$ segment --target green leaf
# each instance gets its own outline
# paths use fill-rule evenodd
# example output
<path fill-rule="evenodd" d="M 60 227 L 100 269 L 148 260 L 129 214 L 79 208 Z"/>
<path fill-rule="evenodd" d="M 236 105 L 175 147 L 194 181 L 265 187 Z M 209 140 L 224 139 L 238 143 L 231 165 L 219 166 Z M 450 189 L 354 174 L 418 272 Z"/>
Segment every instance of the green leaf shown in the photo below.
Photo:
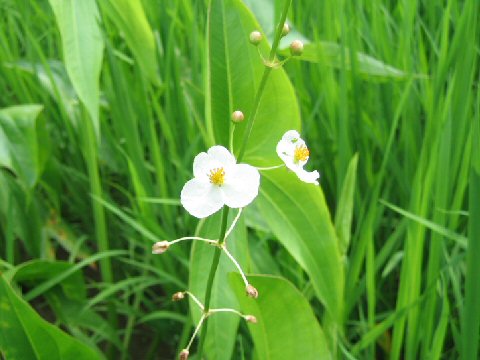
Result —
<path fill-rule="evenodd" d="M 307 360 L 312 359 L 331 359 L 331 355 L 328 349 L 326 340 L 322 330 L 308 302 L 298 290 L 289 282 L 283 278 L 261 275 L 247 277 L 260 293 L 258 299 L 251 299 L 245 295 L 243 282 L 239 274 L 230 273 L 230 281 L 241 307 L 243 313 L 252 315 L 257 318 L 257 324 L 248 324 L 255 346 L 255 351 L 258 359 L 286 360 L 297 359 Z"/>
<path fill-rule="evenodd" d="M 358 154 L 355 154 L 349 164 L 342 188 L 335 217 L 335 227 L 339 240 L 339 245 L 342 256 L 346 254 L 350 241 L 351 227 L 353 212 L 354 194 L 356 179 L 356 175 L 358 160 Z"/>
<path fill-rule="evenodd" d="M 263 173 L 258 205 L 263 216 L 279 240 L 308 274 L 317 296 L 337 324 L 342 324 L 343 302 L 344 272 L 339 251 L 337 238 L 323 194 L 320 187 L 310 184 L 303 183 L 293 174 L 283 169 Z"/>
<path fill-rule="evenodd" d="M 207 123 L 211 137 L 211 142 L 227 146 L 231 124 L 230 117 L 233 110 L 241 109 L 247 119 L 250 115 L 255 96 L 264 68 L 263 62 L 256 49 L 248 42 L 249 32 L 261 28 L 247 7 L 239 0 L 212 0 L 209 13 L 207 32 L 208 77 L 207 82 Z M 271 72 L 257 115 L 256 120 L 245 155 L 245 162 L 255 164 L 269 164 L 279 161 L 275 151 L 276 143 L 287 130 L 300 128 L 300 119 L 298 106 L 293 88 L 284 70 L 280 68 Z M 235 127 L 234 142 L 234 149 L 238 149 L 242 141 L 246 120 Z M 268 54 L 269 47 L 265 39 L 258 47 L 262 54 Z"/>
<path fill-rule="evenodd" d="M 347 49 L 340 45 L 332 42 L 321 41 L 319 42 L 305 44 L 303 54 L 295 58 L 310 62 L 318 63 L 336 68 L 351 70 L 353 60 L 350 56 L 350 52 Z M 355 62 L 356 60 L 357 66 L 356 71 L 363 75 L 391 78 L 397 78 L 401 79 L 406 77 L 406 74 L 402 71 L 384 63 L 381 61 L 362 52 L 357 52 Z M 285 57 L 290 51 L 286 49 L 281 52 Z M 344 66 L 342 56 L 346 57 Z"/>
<path fill-rule="evenodd" d="M 238 316 L 227 313 L 221 313 L 209 318 L 208 332 L 205 345 L 205 349 L 209 359 L 231 359 L 236 337 L 239 320 Z M 204 303 L 208 275 L 212 264 L 215 247 L 200 241 L 194 243 L 191 252 L 190 261 L 189 290 Z M 238 308 L 238 303 L 229 286 L 227 273 L 238 270 L 222 251 L 213 286 L 211 301 L 211 308 Z M 235 228 L 227 240 L 228 249 L 242 266 L 246 265 L 247 253 L 247 247 L 246 230 L 243 219 L 241 217 Z M 211 239 L 217 239 L 219 234 L 221 219 L 221 211 L 206 219 L 199 231 L 199 236 Z M 191 300 L 190 305 L 194 321 L 198 324 L 201 314 L 198 306 Z M 230 211 L 229 223 L 230 225 L 235 215 L 234 211 Z"/>
<path fill-rule="evenodd" d="M 142 70 L 145 74 L 147 78 L 153 82 L 158 84 L 160 80 L 157 71 L 157 58 L 154 35 L 146 17 L 142 4 L 140 0 L 102 0 L 101 3 L 106 13 L 111 19 L 122 33 L 128 45 Z"/>
<path fill-rule="evenodd" d="M 42 87 L 57 101 L 63 105 L 67 112 L 69 119 L 75 127 L 76 125 L 76 119 L 78 116 L 76 112 L 78 108 L 78 97 L 70 81 L 63 63 L 57 60 L 50 60 L 45 63 L 35 62 L 25 60 L 21 60 L 11 63 L 6 64 L 6 67 L 25 72 L 34 75 L 38 80 Z"/>
<path fill-rule="evenodd" d="M 81 101 L 85 105 L 93 124 L 98 139 L 100 134 L 99 115 L 99 100 L 100 96 L 99 87 L 99 79 L 103 56 L 104 43 L 99 26 L 100 19 L 98 9 L 95 0 L 84 0 L 80 1 L 66 0 L 48 0 L 54 12 L 61 36 L 62 40 L 64 62 L 69 76 L 73 86 Z"/>
<path fill-rule="evenodd" d="M 22 105 L 6 108 L 0 110 L 0 165 L 11 169 L 18 177 L 23 184 L 28 188 L 33 188 L 39 178 L 44 165 L 45 153 L 44 155 L 45 148 L 42 148 L 42 139 L 40 139 L 41 128 L 44 124 L 36 120 L 43 107 L 39 105 Z"/>
<path fill-rule="evenodd" d="M 102 359 L 101 354 L 93 349 L 88 347 L 41 318 L 22 298 L 17 295 L 2 275 L 0 278 L 0 325 L 2 329 L 0 332 L 0 349 L 5 357 L 9 359 L 49 359 L 53 360 L 70 359 Z"/>
<path fill-rule="evenodd" d="M 429 220 L 405 210 L 394 205 L 384 200 L 380 200 L 380 202 L 389 208 L 402 215 L 420 224 L 441 235 L 448 239 L 452 240 L 459 244 L 463 248 L 467 248 L 467 243 L 468 241 L 466 237 L 451 230 L 443 226 L 437 224 Z"/>
<path fill-rule="evenodd" d="M 5 279 L 11 279 L 16 282 L 24 282 L 30 285 L 36 285 L 45 280 L 49 280 L 63 274 L 68 271 L 70 273 L 72 268 L 74 267 L 74 264 L 61 261 L 32 260 L 28 262 L 23 263 L 4 274 Z M 85 301 L 86 299 L 86 289 L 83 274 L 77 271 L 78 272 L 72 272 L 69 276 L 62 279 L 59 283 L 65 295 L 72 300 Z"/>

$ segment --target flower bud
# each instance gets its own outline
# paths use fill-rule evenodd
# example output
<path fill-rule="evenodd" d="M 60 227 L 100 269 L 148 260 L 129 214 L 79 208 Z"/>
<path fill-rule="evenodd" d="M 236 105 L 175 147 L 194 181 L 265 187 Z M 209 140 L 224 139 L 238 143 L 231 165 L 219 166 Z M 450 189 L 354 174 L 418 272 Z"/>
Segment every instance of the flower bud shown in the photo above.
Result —
<path fill-rule="evenodd" d="M 189 356 L 189 351 L 187 349 L 183 349 L 180 353 L 179 355 L 179 359 L 182 360 L 187 360 Z"/>
<path fill-rule="evenodd" d="M 159 241 L 154 244 L 152 248 L 152 254 L 161 254 L 165 252 L 168 248 L 170 245 L 171 244 L 167 241 Z"/>
<path fill-rule="evenodd" d="M 250 43 L 256 46 L 260 43 L 263 37 L 261 33 L 258 31 L 254 31 L 252 32 L 251 32 L 249 37 Z"/>
<path fill-rule="evenodd" d="M 290 28 L 288 24 L 286 23 L 284 23 L 281 34 L 282 37 L 285 37 L 290 32 Z"/>
<path fill-rule="evenodd" d="M 256 324 L 257 322 L 257 318 L 255 316 L 251 315 L 246 315 L 245 318 L 246 321 L 251 323 Z"/>
<path fill-rule="evenodd" d="M 235 123 L 239 123 L 243 121 L 244 119 L 244 113 L 238 110 L 236 111 L 234 111 L 231 116 L 231 120 Z"/>
<path fill-rule="evenodd" d="M 250 284 L 248 284 L 246 288 L 246 292 L 248 296 L 254 299 L 258 298 L 258 293 L 257 289 Z"/>
<path fill-rule="evenodd" d="M 185 298 L 185 293 L 183 292 L 177 292 L 172 295 L 172 301 L 179 301 Z"/>
<path fill-rule="evenodd" d="M 298 56 L 302 54 L 303 52 L 304 45 L 303 44 L 300 40 L 295 40 L 291 43 L 290 48 L 290 52 L 292 56 Z"/>

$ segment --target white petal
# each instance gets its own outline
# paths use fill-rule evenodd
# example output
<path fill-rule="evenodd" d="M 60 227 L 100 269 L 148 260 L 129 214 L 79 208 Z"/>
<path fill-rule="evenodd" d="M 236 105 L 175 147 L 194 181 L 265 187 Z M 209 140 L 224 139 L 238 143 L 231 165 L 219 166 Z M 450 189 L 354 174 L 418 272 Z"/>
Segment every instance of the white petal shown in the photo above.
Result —
<path fill-rule="evenodd" d="M 226 170 L 226 176 L 224 185 L 221 188 L 223 192 L 223 197 L 226 205 L 232 208 L 237 208 L 244 207 L 253 201 L 258 194 L 260 182 L 260 175 L 257 169 L 252 166 L 245 164 L 239 164 Z"/>
<path fill-rule="evenodd" d="M 195 178 L 185 184 L 181 192 L 181 203 L 186 210 L 192 215 L 198 218 L 204 218 L 220 210 L 224 204 L 224 201 L 219 187 L 212 184 L 207 181 L 203 181 L 199 179 Z"/>
<path fill-rule="evenodd" d="M 282 140 L 288 141 L 289 142 L 293 142 L 297 141 L 300 137 L 299 133 L 295 130 L 289 130 L 283 135 Z"/>
<path fill-rule="evenodd" d="M 319 184 L 318 180 L 320 176 L 319 172 L 315 170 L 316 171 L 309 172 L 303 169 L 304 168 L 300 168 L 295 171 L 295 172 L 299 179 L 307 183 L 312 183 L 316 185 L 320 185 Z"/>
<path fill-rule="evenodd" d="M 276 151 L 279 157 L 281 157 L 288 156 L 293 158 L 295 147 L 295 146 L 292 142 L 281 139 L 278 143 L 276 149 Z"/>
<path fill-rule="evenodd" d="M 211 170 L 217 167 L 221 167 L 221 164 L 217 161 L 216 161 L 209 155 L 205 152 L 201 152 L 194 158 L 193 165 L 193 169 L 194 177 L 207 181 L 208 181 L 208 175 Z"/>
<path fill-rule="evenodd" d="M 299 133 L 294 130 L 290 130 L 285 133 L 282 138 L 277 145 L 276 150 L 277 154 L 285 163 L 290 170 L 296 171 L 297 168 L 302 167 L 306 164 L 307 160 L 295 163 L 294 159 L 295 149 L 298 147 L 306 146 L 304 140 L 299 137 Z"/>
<path fill-rule="evenodd" d="M 231 166 L 232 165 L 236 164 L 236 159 L 225 147 L 217 145 L 216 146 L 212 146 L 208 151 L 208 155 L 209 155 L 214 159 L 221 163 L 223 167 Z"/>

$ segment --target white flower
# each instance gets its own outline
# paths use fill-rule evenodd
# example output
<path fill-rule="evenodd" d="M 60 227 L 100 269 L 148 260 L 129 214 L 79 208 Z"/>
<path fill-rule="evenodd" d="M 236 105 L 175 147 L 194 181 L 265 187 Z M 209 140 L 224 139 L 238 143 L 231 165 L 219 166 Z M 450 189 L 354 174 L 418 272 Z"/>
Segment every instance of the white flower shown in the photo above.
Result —
<path fill-rule="evenodd" d="M 193 165 L 194 178 L 186 183 L 183 188 L 181 194 L 181 202 L 185 209 L 192 215 L 198 218 L 204 218 L 216 212 L 226 205 L 232 208 L 240 208 L 244 207 L 253 201 L 258 194 L 260 182 L 260 175 L 258 171 L 255 167 L 245 164 L 237 164 L 234 156 L 224 146 L 212 146 L 207 153 L 203 152 L 197 155 L 194 160 Z"/>
<path fill-rule="evenodd" d="M 283 136 L 277 145 L 276 150 L 279 157 L 284 161 L 285 165 L 297 175 L 299 179 L 305 182 L 319 185 L 318 179 L 320 175 L 318 171 L 309 172 L 303 169 L 304 165 L 307 163 L 309 156 L 309 151 L 303 139 L 301 139 L 299 133 L 294 130 L 288 130 Z"/>

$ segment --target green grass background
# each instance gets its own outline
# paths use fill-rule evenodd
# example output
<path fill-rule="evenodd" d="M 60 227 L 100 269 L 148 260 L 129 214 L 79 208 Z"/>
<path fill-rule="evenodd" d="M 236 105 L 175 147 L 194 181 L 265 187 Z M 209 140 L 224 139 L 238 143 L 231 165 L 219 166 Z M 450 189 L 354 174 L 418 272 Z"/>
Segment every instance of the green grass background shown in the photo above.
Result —
<path fill-rule="evenodd" d="M 171 303 L 171 294 L 188 286 L 190 245 L 173 247 L 162 259 L 149 255 L 152 238 L 170 239 L 194 233 L 198 222 L 182 209 L 178 201 L 181 188 L 190 177 L 193 156 L 211 144 L 205 119 L 206 41 L 207 2 L 189 0 L 141 1 L 153 34 L 150 61 L 139 63 L 126 34 L 109 14 L 108 1 L 98 1 L 106 52 L 101 64 L 99 130 L 87 125 L 90 111 L 81 106 L 64 67 L 60 34 L 49 1 L 0 0 L 0 109 L 27 104 L 41 104 L 43 109 L 27 109 L 27 117 L 40 110 L 33 132 L 14 139 L 18 164 L 10 166 L 0 162 L 0 271 L 27 265 L 29 260 L 64 260 L 82 264 L 83 275 L 74 286 L 85 289 L 84 297 L 70 296 L 75 288 L 60 291 L 58 275 L 65 269 L 48 270 L 42 275 L 29 274 L 17 281 L 25 299 L 43 316 L 61 326 L 79 340 L 99 348 L 112 358 L 171 359 L 187 342 L 193 326 L 186 304 Z M 336 214 L 351 159 L 358 154 L 350 245 L 346 254 L 345 331 L 339 342 L 338 358 L 477 359 L 480 308 L 478 269 L 480 262 L 480 178 L 479 3 L 474 0 L 330 1 L 294 0 L 288 18 L 294 28 L 312 41 L 331 41 L 345 49 L 333 61 L 305 62 L 292 59 L 285 66 L 300 105 L 302 132 L 311 150 L 310 167 L 321 170 L 321 186 L 332 214 Z M 309 278 L 269 230 L 247 220 L 252 267 L 258 272 L 280 275 L 290 280 L 305 296 L 320 320 L 324 310 L 315 297 Z M 359 51 L 402 71 L 403 76 L 377 76 L 362 67 L 362 62 L 352 60 Z M 250 358 L 252 342 L 243 325 L 235 339 L 234 358 Z M 55 287 L 37 287 L 41 282 L 53 278 Z M 94 146 L 96 130 L 101 134 L 101 147 Z M 89 316 L 75 316 L 78 309 L 86 309 Z M 124 252 L 108 253 L 109 249 L 119 249 Z"/>

